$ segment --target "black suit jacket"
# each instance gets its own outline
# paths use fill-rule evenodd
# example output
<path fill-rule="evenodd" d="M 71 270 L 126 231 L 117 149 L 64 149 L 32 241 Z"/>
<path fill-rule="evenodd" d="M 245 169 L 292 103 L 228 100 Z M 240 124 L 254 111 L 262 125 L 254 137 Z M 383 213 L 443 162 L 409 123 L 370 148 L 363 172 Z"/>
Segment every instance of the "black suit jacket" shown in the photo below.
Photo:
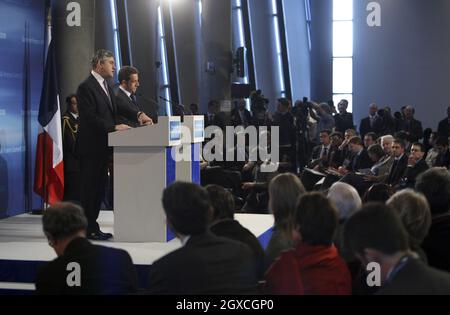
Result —
<path fill-rule="evenodd" d="M 340 132 L 345 133 L 346 130 L 355 128 L 354 126 L 353 117 L 352 113 L 351 113 L 345 112 L 347 113 L 341 114 L 339 113 L 334 116 L 335 121 L 336 131 Z"/>
<path fill-rule="evenodd" d="M 63 144 L 63 148 L 64 168 L 65 172 L 79 172 L 80 168 L 77 145 L 78 133 L 79 119 L 75 119 L 71 113 L 68 110 L 62 117 Z"/>
<path fill-rule="evenodd" d="M 425 172 L 429 168 L 425 160 L 423 159 L 422 159 L 412 167 L 407 167 L 405 172 L 403 181 L 404 181 L 406 186 L 409 187 L 413 188 L 415 184 L 416 179 L 421 173 Z"/>
<path fill-rule="evenodd" d="M 450 136 L 450 124 L 448 118 L 445 118 L 445 119 L 439 122 L 438 128 L 438 132 L 439 136 L 447 138 Z"/>
<path fill-rule="evenodd" d="M 368 169 L 372 167 L 374 163 L 370 158 L 368 154 L 366 149 L 364 148 L 360 154 L 355 154 L 352 161 L 347 169 L 351 171 L 356 172 L 361 169 Z"/>
<path fill-rule="evenodd" d="M 257 279 L 257 269 L 253 254 L 247 245 L 224 238 L 217 237 L 210 233 L 200 235 L 192 236 L 183 247 L 165 256 L 156 262 L 150 267 L 149 282 L 149 290 L 150 294 L 167 295 L 191 295 L 226 294 L 230 295 L 237 294 L 255 294 Z"/>
<path fill-rule="evenodd" d="M 264 250 L 261 245 L 257 238 L 247 229 L 241 225 L 238 221 L 234 220 L 222 220 L 213 225 L 210 229 L 212 233 L 218 236 L 227 238 L 246 244 L 252 251 L 257 261 L 257 265 L 258 271 L 259 276 L 263 276 L 264 260 Z"/>
<path fill-rule="evenodd" d="M 137 290 L 137 274 L 129 254 L 123 250 L 105 247 L 91 244 L 86 238 L 78 238 L 69 243 L 63 255 L 44 266 L 38 271 L 36 283 L 37 294 L 127 294 L 135 293 Z M 80 265 L 81 287 L 69 287 L 66 282 L 68 276 L 74 269 L 67 271 L 68 264 L 74 262 Z"/>
<path fill-rule="evenodd" d="M 308 165 L 310 168 L 314 168 L 315 166 L 319 165 L 322 167 L 326 168 L 330 166 L 331 157 L 332 157 L 334 151 L 331 145 L 327 153 L 327 157 L 325 161 L 320 160 L 320 155 L 322 151 L 322 144 L 317 146 L 312 149 L 311 160 Z"/>
<path fill-rule="evenodd" d="M 446 273 L 428 266 L 418 259 L 413 258 L 409 258 L 405 266 L 396 273 L 391 280 L 386 283 L 377 293 L 379 295 L 450 295 L 450 274 Z"/>
<path fill-rule="evenodd" d="M 129 111 L 138 112 L 143 110 L 139 104 L 137 102 L 136 104 L 132 102 L 131 98 L 129 97 L 119 88 L 117 92 L 116 99 L 116 103 L 118 108 L 129 108 Z M 132 127 L 137 127 L 140 125 L 137 119 L 137 115 L 136 115 L 130 119 L 118 113 L 117 118 L 117 123 L 120 124 L 126 124 Z"/>
<path fill-rule="evenodd" d="M 450 213 L 445 213 L 447 214 L 437 215 L 432 218 L 432 223 L 428 234 L 422 243 L 422 247 L 425 252 L 430 266 L 450 272 Z"/>
<path fill-rule="evenodd" d="M 400 180 L 403 176 L 406 170 L 408 163 L 408 156 L 404 153 L 402 157 L 400 160 L 394 162 L 389 173 L 387 180 L 387 184 L 394 186 L 398 184 Z"/>
<path fill-rule="evenodd" d="M 403 120 L 401 124 L 401 129 L 409 134 L 409 139 L 411 143 L 417 142 L 419 139 L 423 138 L 423 132 L 422 123 L 415 119 L 413 119 L 410 121 Z"/>
<path fill-rule="evenodd" d="M 242 121 L 241 117 L 237 108 L 234 108 L 231 112 L 231 122 L 233 126 L 241 126 L 241 125 L 246 127 L 247 126 L 252 122 L 252 117 L 250 111 L 249 112 L 246 108 L 244 111 L 244 117 L 245 121 Z"/>
<path fill-rule="evenodd" d="M 116 105 L 114 94 L 112 89 L 108 86 L 111 101 L 93 75 L 90 75 L 79 87 L 77 93 L 79 112 L 80 116 L 79 145 L 79 151 L 80 155 L 92 156 L 97 155 L 104 156 L 109 154 L 113 151 L 108 147 L 108 133 L 115 131 L 116 117 L 118 113 L 130 119 L 137 116 L 137 111 L 121 105 L 123 104 Z"/>

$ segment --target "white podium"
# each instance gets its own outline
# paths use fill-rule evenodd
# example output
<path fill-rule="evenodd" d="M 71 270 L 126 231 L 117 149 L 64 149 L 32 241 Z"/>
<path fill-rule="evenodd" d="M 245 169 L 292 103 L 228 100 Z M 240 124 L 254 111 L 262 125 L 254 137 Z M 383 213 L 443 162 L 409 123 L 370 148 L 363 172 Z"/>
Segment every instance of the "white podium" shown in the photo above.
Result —
<path fill-rule="evenodd" d="M 168 228 L 166 222 L 166 218 L 162 206 L 162 191 L 176 180 L 176 163 L 171 151 L 172 147 L 181 145 L 181 126 L 180 117 L 159 117 L 158 125 L 146 126 L 109 134 L 109 145 L 114 148 L 114 239 L 121 242 L 165 242 L 175 237 Z"/>
<path fill-rule="evenodd" d="M 194 116 L 184 116 L 184 119 L 182 123 L 181 145 L 176 148 L 177 153 L 176 158 L 177 162 L 176 171 L 176 180 L 178 181 L 191 182 L 200 184 L 200 161 L 202 145 L 201 145 L 204 140 L 204 116 L 200 115 Z"/>

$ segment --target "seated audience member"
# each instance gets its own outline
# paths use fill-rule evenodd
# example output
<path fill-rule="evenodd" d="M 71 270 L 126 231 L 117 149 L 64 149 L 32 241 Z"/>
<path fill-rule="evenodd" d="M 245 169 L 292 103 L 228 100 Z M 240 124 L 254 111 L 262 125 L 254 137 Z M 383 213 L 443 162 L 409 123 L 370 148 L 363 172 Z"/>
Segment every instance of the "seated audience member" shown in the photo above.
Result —
<path fill-rule="evenodd" d="M 43 223 L 43 229 L 49 244 L 59 257 L 41 268 L 38 273 L 36 283 L 37 294 L 91 294 L 129 294 L 137 292 L 137 274 L 130 256 L 126 251 L 92 244 L 86 239 L 87 220 L 81 207 L 71 203 L 60 203 L 52 206 L 45 211 L 42 219 Z M 74 286 L 69 285 L 67 281 L 69 274 L 75 270 L 70 264 L 76 263 L 80 271 L 79 279 L 73 276 Z"/>
<path fill-rule="evenodd" d="M 370 170 L 364 173 L 350 173 L 345 176 L 340 181 L 351 185 L 357 189 L 360 195 L 363 195 L 366 190 L 375 182 L 379 181 L 379 178 L 385 178 L 389 172 L 390 168 L 390 156 L 387 156 L 380 145 L 374 144 L 368 148 L 367 152 L 371 160 L 375 163 Z"/>
<path fill-rule="evenodd" d="M 315 168 L 319 169 L 328 168 L 332 151 L 331 138 L 330 139 L 331 131 L 329 130 L 322 130 L 320 133 L 320 141 L 321 145 L 319 145 L 313 148 L 311 159 L 310 163 L 308 164 L 309 168 Z"/>
<path fill-rule="evenodd" d="M 392 150 L 394 158 L 393 164 L 391 168 L 388 176 L 385 183 L 393 187 L 395 187 L 403 176 L 406 170 L 408 163 L 408 157 L 405 152 L 406 146 L 404 141 L 397 139 L 393 141 Z"/>
<path fill-rule="evenodd" d="M 385 202 L 391 197 L 393 193 L 393 189 L 389 185 L 382 183 L 378 183 L 371 186 L 364 195 L 363 199 L 363 203 L 374 202 L 380 202 L 384 203 Z"/>
<path fill-rule="evenodd" d="M 364 147 L 367 149 L 374 144 L 376 144 L 378 138 L 376 134 L 373 132 L 369 132 L 363 137 L 364 143 Z"/>
<path fill-rule="evenodd" d="M 426 159 L 425 159 L 427 164 L 430 168 L 435 166 L 436 160 L 436 159 L 439 154 L 439 152 L 436 145 L 436 140 L 437 142 L 438 137 L 436 132 L 432 132 L 430 135 L 428 143 L 431 148 L 428 151 L 426 155 Z"/>
<path fill-rule="evenodd" d="M 336 246 L 339 250 L 342 257 L 346 260 L 350 260 L 351 258 L 349 254 L 344 252 L 343 243 L 343 226 L 347 219 L 361 208 L 362 202 L 360 197 L 356 189 L 352 186 L 348 184 L 341 182 L 337 182 L 331 186 L 328 192 L 327 198 L 332 202 L 333 202 L 337 209 L 339 214 L 339 223 L 336 234 L 335 243 Z"/>
<path fill-rule="evenodd" d="M 206 187 L 211 201 L 212 211 L 210 227 L 210 231 L 217 236 L 224 237 L 246 244 L 252 251 L 258 264 L 258 270 L 261 277 L 263 275 L 264 257 L 264 250 L 256 237 L 247 229 L 241 225 L 238 221 L 234 219 L 234 214 L 235 204 L 233 195 L 228 191 L 222 187 L 217 185 L 210 185 Z"/>
<path fill-rule="evenodd" d="M 290 249 L 293 245 L 292 241 L 293 221 L 296 203 L 299 197 L 305 193 L 305 189 L 299 178 L 292 174 L 288 173 L 276 176 L 269 184 L 269 208 L 273 214 L 275 221 L 272 236 L 266 249 L 265 264 L 266 270 L 280 254 L 282 251 Z"/>
<path fill-rule="evenodd" d="M 344 229 L 344 241 L 347 247 L 361 262 L 364 267 L 372 263 L 377 263 L 380 269 L 380 283 L 374 285 L 382 285 L 377 294 L 382 295 L 397 295 L 401 294 L 408 295 L 431 294 L 450 294 L 450 275 L 446 273 L 427 266 L 409 249 L 408 240 L 408 234 L 398 216 L 392 208 L 380 203 L 373 203 L 365 206 L 348 220 Z M 368 279 L 376 280 L 368 274 Z"/>
<path fill-rule="evenodd" d="M 344 154 L 342 150 L 339 150 L 339 148 L 342 144 L 344 140 L 343 134 L 339 132 L 335 132 L 330 135 L 331 139 L 331 143 L 332 151 L 330 158 L 330 167 L 337 169 L 338 167 L 342 165 L 345 159 Z"/>
<path fill-rule="evenodd" d="M 357 137 L 353 137 L 349 142 L 349 146 L 350 150 L 354 155 L 353 159 L 351 163 L 347 168 L 345 173 L 343 175 L 349 171 L 353 172 L 357 172 L 360 170 L 370 169 L 373 165 L 372 161 L 367 153 L 367 151 L 364 147 L 361 138 Z"/>
<path fill-rule="evenodd" d="M 246 103 L 245 99 L 238 99 L 236 102 L 236 106 L 231 112 L 231 123 L 234 127 L 238 126 L 242 126 L 245 128 L 250 124 L 252 119 L 250 111 L 246 109 Z"/>
<path fill-rule="evenodd" d="M 421 245 L 428 232 L 431 225 L 431 213 L 428 202 L 424 196 L 410 189 L 405 189 L 393 195 L 386 203 L 386 204 L 390 206 L 396 211 L 405 227 L 409 237 L 409 245 L 410 249 L 417 253 L 422 261 L 427 262 L 426 256 L 421 247 Z"/>
<path fill-rule="evenodd" d="M 423 145 L 420 143 L 413 143 L 411 148 L 411 152 L 408 161 L 408 165 L 406 170 L 401 181 L 400 185 L 402 188 L 405 187 L 413 188 L 415 184 L 416 179 L 421 173 L 425 172 L 429 168 L 424 158 L 425 153 L 423 149 Z"/>
<path fill-rule="evenodd" d="M 280 256 L 268 270 L 266 276 L 265 292 L 270 294 L 311 295 L 351 295 L 351 278 L 350 273 L 344 261 L 339 255 L 338 251 L 333 244 L 333 239 L 338 223 L 338 211 L 326 197 L 319 193 L 308 193 L 301 197 L 297 206 L 294 219 L 295 229 L 295 248 L 284 252 Z"/>
<path fill-rule="evenodd" d="M 450 155 L 448 139 L 446 138 L 439 137 L 436 141 L 436 147 L 438 154 L 435 161 L 434 167 L 442 167 L 449 168 L 450 166 Z"/>
<path fill-rule="evenodd" d="M 217 237 L 208 231 L 208 217 L 211 211 L 211 207 L 208 192 L 200 186 L 190 183 L 177 182 L 164 190 L 162 201 L 168 224 L 184 245 L 153 263 L 150 269 L 149 280 L 149 293 L 160 295 L 168 294 L 191 295 L 226 294 L 251 294 L 256 292 L 257 277 L 256 264 L 253 253 L 247 245 L 225 238 Z"/>
<path fill-rule="evenodd" d="M 422 245 L 427 256 L 429 265 L 442 270 L 450 271 L 450 185 L 450 173 L 444 168 L 432 168 L 420 175 L 417 179 L 415 189 L 419 192 L 425 195 L 429 203 L 432 217 L 432 221 L 430 229 Z"/>

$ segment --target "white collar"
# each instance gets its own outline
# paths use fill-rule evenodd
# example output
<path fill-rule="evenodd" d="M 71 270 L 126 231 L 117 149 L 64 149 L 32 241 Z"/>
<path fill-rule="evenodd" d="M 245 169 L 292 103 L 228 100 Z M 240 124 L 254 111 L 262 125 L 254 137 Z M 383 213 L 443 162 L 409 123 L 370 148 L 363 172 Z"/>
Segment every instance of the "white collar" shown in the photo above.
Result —
<path fill-rule="evenodd" d="M 91 73 L 100 84 L 103 88 L 103 86 L 105 79 L 99 74 L 93 70 L 92 69 Z"/>
<path fill-rule="evenodd" d="M 70 110 L 69 113 L 75 118 L 73 119 L 78 119 L 79 115 L 79 114 L 72 113 Z"/>
<path fill-rule="evenodd" d="M 130 99 L 131 97 L 131 92 L 130 92 L 126 90 L 121 86 L 119 86 L 119 90 L 120 88 Z"/>
<path fill-rule="evenodd" d="M 187 243 L 191 237 L 190 235 L 185 235 L 181 240 L 182 247 L 184 247 Z"/>

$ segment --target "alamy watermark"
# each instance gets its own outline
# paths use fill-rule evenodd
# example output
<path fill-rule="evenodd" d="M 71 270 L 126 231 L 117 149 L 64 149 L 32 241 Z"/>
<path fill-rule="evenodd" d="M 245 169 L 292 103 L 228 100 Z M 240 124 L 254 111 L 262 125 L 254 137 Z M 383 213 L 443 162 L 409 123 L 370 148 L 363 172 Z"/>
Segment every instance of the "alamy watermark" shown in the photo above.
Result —
<path fill-rule="evenodd" d="M 202 152 L 195 152 L 192 154 L 190 145 L 191 141 L 191 132 L 189 128 L 185 126 L 181 126 L 181 141 L 184 145 L 172 147 L 171 153 L 172 157 L 176 162 L 185 161 L 192 161 L 192 156 L 196 162 L 200 161 L 202 156 L 204 161 L 209 162 L 220 162 L 224 161 L 233 162 L 262 162 L 261 167 L 261 172 L 274 172 L 278 169 L 279 163 L 279 126 L 270 127 L 270 132 L 266 126 L 257 128 L 254 126 L 249 126 L 245 128 L 241 126 L 235 127 L 230 126 L 226 127 L 225 134 L 222 129 L 216 126 L 210 126 L 205 129 L 205 138 L 210 139 L 204 146 Z"/>

